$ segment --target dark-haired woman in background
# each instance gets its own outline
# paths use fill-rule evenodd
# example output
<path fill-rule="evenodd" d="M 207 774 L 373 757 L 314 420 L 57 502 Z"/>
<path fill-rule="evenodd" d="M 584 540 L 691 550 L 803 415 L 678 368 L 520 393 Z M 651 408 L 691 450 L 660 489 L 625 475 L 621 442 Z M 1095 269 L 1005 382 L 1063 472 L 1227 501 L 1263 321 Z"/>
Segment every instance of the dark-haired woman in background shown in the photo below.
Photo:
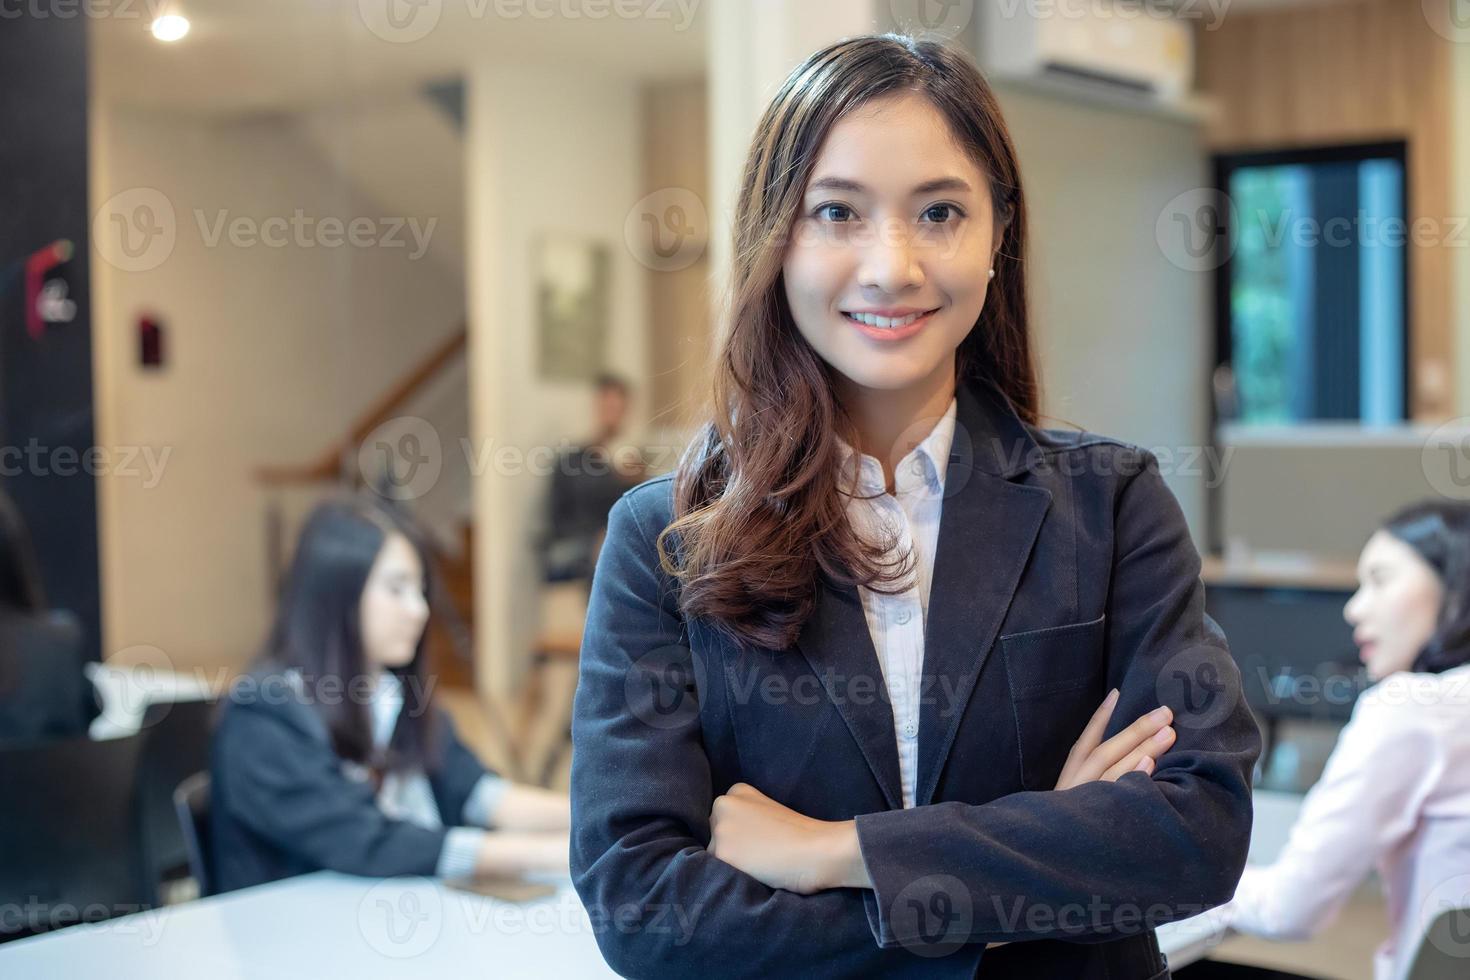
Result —
<path fill-rule="evenodd" d="M 1223 919 L 1239 931 L 1273 939 L 1304 940 L 1330 923 L 1359 884 L 1375 866 L 1384 884 L 1392 933 L 1375 954 L 1375 980 L 1404 978 L 1429 923 L 1445 906 L 1462 905 L 1470 886 L 1470 506 L 1429 500 L 1406 508 L 1390 517 L 1363 547 L 1357 568 L 1360 586 L 1343 610 L 1373 685 L 1360 696 L 1319 781 L 1306 796 L 1286 846 L 1274 865 L 1247 868 Z"/>
<path fill-rule="evenodd" d="M 83 634 L 78 620 L 69 612 L 48 609 L 30 536 L 18 508 L 9 496 L 0 491 L 0 742 L 83 736 L 95 710 L 92 689 L 83 672 Z"/>
<path fill-rule="evenodd" d="M 222 891 L 325 868 L 365 876 L 413 875 L 458 877 L 566 870 L 568 809 L 566 797 L 537 788 L 514 785 L 489 772 L 455 736 L 447 718 L 433 706 L 424 670 L 429 562 L 417 535 L 397 513 L 368 499 L 322 504 L 309 516 L 300 538 L 269 643 L 257 667 L 233 684 L 216 731 L 212 751 L 212 835 L 218 884 Z"/>

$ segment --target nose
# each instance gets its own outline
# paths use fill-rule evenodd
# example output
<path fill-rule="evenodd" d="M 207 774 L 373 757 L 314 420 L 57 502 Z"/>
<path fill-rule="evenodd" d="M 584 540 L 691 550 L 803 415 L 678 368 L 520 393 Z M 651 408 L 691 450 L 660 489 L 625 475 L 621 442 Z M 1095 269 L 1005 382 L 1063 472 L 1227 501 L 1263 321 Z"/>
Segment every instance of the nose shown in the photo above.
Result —
<path fill-rule="evenodd" d="M 409 602 L 409 614 L 422 626 L 429 616 L 430 611 L 427 599 L 421 592 L 414 591 Z"/>
<path fill-rule="evenodd" d="M 924 281 L 924 274 L 913 246 L 911 232 L 902 221 L 890 220 L 879 224 L 875 239 L 865 250 L 860 271 L 860 285 L 869 290 L 889 296 L 898 295 L 922 285 Z"/>
<path fill-rule="evenodd" d="M 1343 614 L 1345 621 L 1351 626 L 1356 627 L 1362 619 L 1363 592 L 1360 588 L 1350 598 L 1344 607 Z"/>

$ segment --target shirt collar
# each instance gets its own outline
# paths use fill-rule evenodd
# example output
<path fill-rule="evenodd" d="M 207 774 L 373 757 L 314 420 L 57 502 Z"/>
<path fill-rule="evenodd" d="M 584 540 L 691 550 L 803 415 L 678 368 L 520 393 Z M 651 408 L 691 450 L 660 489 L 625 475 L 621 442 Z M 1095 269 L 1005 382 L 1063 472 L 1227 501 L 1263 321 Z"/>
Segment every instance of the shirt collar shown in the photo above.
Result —
<path fill-rule="evenodd" d="M 895 489 L 899 494 L 924 489 L 935 494 L 942 493 L 952 446 L 957 414 L 957 400 L 952 398 L 944 414 L 935 424 L 928 435 L 900 461 L 895 473 Z M 886 491 L 881 465 L 877 459 L 867 454 L 855 454 L 859 456 L 858 485 L 865 493 L 882 493 Z M 839 462 L 844 468 L 855 453 L 854 449 L 839 436 Z"/>
<path fill-rule="evenodd" d="M 403 704 L 403 689 L 400 679 L 392 672 L 386 669 L 379 672 L 378 681 L 371 697 L 371 712 L 374 744 L 381 749 L 386 746 L 390 740 Z"/>

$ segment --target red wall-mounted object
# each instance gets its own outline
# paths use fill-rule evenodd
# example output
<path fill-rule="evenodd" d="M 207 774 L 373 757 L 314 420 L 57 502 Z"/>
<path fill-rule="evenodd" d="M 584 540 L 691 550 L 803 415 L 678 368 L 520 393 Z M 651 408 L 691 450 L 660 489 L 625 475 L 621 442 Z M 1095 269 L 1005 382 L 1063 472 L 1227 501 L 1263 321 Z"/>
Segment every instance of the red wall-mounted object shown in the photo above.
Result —
<path fill-rule="evenodd" d="M 39 340 L 44 330 L 45 322 L 42 317 L 39 301 L 48 273 L 63 263 L 69 261 L 73 254 L 73 243 L 66 239 L 59 239 L 31 254 L 26 260 L 25 277 L 25 306 L 27 331 L 32 340 Z"/>
<path fill-rule="evenodd" d="M 150 369 L 159 369 L 164 365 L 165 349 L 164 326 L 156 316 L 149 314 L 141 315 L 138 321 L 139 353 L 140 366 Z"/>

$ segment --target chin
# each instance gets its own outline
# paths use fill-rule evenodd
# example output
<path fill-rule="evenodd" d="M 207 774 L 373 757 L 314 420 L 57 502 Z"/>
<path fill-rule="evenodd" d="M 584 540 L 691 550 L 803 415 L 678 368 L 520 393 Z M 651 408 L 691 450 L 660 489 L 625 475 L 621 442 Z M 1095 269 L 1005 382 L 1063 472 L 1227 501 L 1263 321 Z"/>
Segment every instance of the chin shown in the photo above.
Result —
<path fill-rule="evenodd" d="M 407 667 L 413 662 L 415 650 L 411 648 L 406 651 L 397 651 L 392 655 L 384 659 L 382 663 L 384 667 L 392 669 L 402 669 Z"/>
<path fill-rule="evenodd" d="M 1412 663 L 1401 664 L 1383 661 L 1379 658 L 1368 662 L 1365 666 L 1370 679 L 1375 683 L 1384 679 L 1393 674 L 1412 669 Z"/>
<path fill-rule="evenodd" d="M 931 364 L 926 357 L 923 363 L 917 362 L 915 355 L 907 352 L 895 351 L 890 352 L 865 350 L 833 363 L 840 373 L 853 383 L 865 388 L 882 391 L 900 391 L 911 387 L 930 377 L 943 361 L 935 358 Z"/>

